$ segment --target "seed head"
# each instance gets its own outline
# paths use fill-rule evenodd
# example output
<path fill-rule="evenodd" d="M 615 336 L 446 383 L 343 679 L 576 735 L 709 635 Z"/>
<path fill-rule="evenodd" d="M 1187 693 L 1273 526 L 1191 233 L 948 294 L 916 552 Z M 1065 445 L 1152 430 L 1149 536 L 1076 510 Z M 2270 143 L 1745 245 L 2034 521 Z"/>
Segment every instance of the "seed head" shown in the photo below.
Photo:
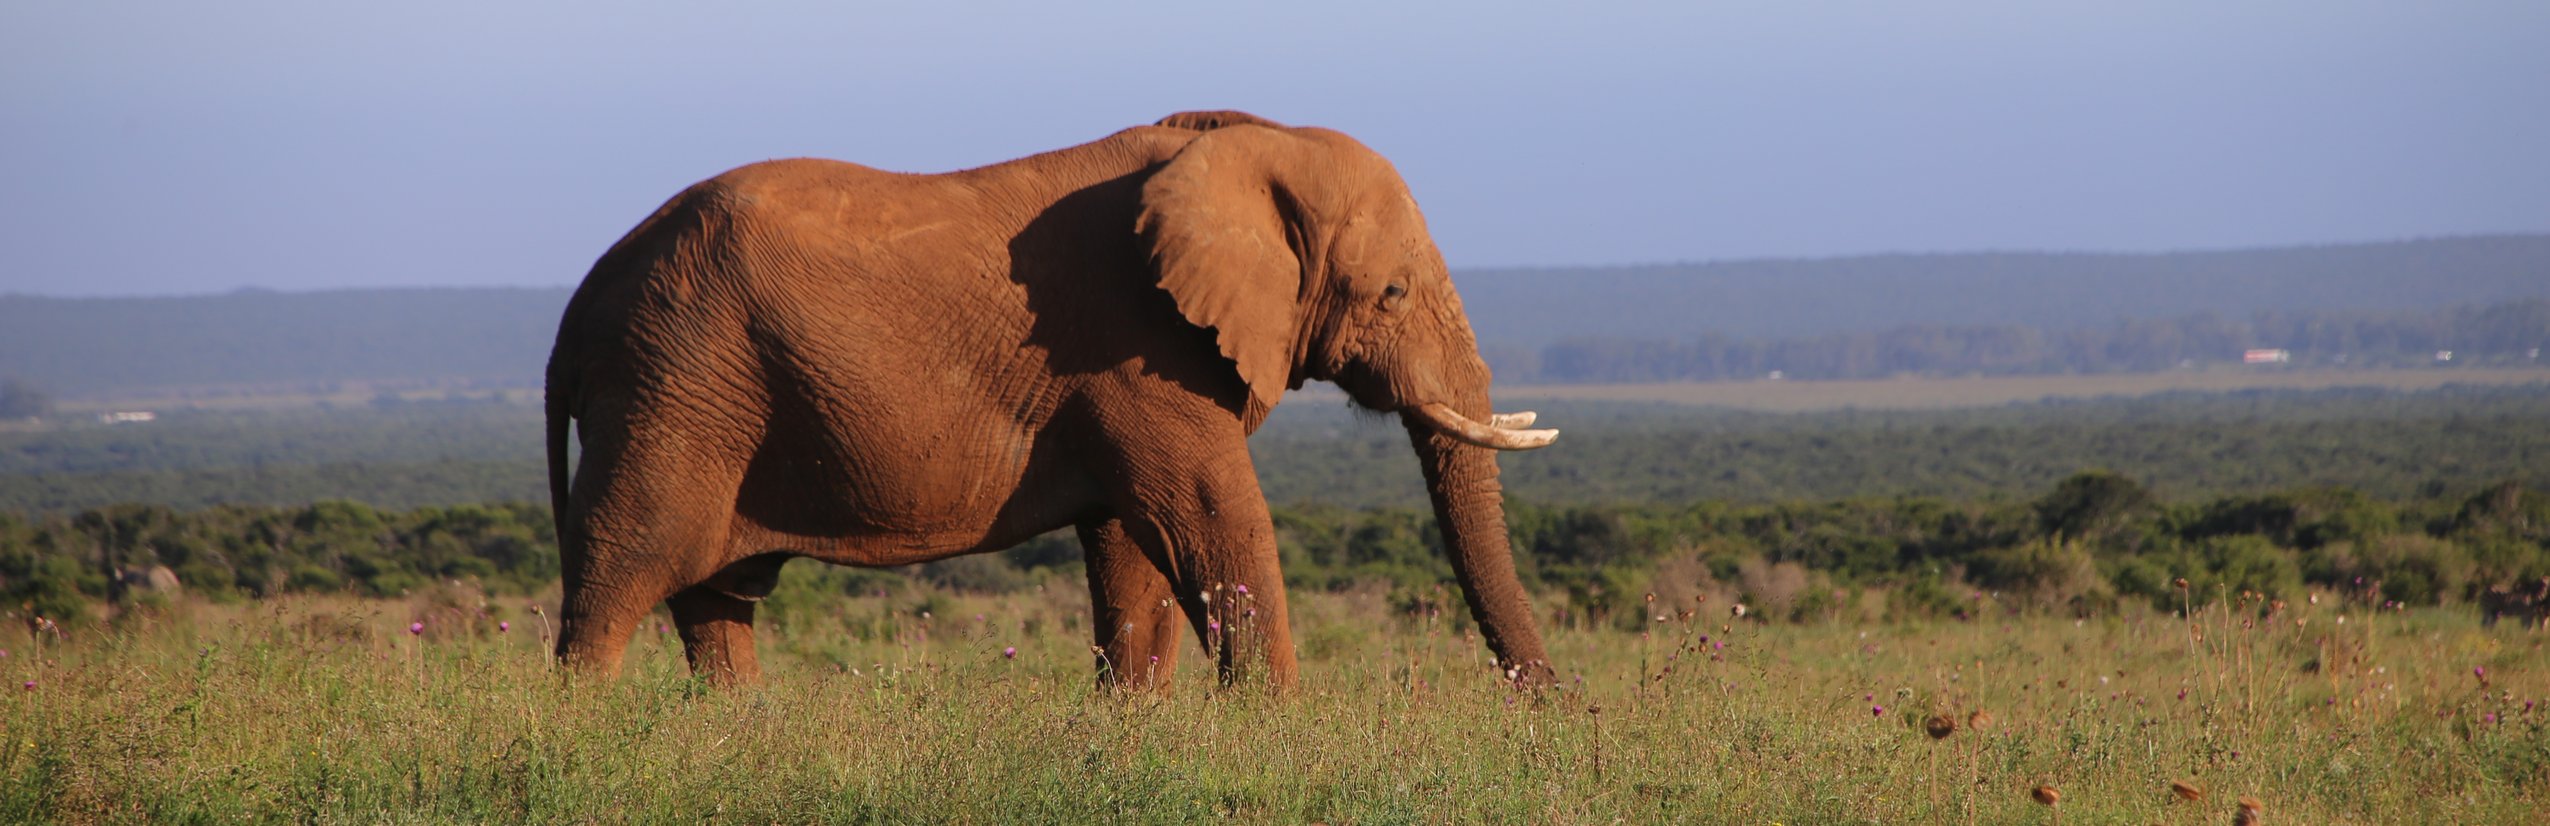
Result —
<path fill-rule="evenodd" d="M 2170 784 L 2171 790 L 2178 798 L 2189 801 L 2197 801 L 2202 799 L 2204 792 L 2192 779 L 2173 780 Z"/>
<path fill-rule="evenodd" d="M 2050 785 L 2039 785 L 2030 790 L 2030 795 L 2036 802 L 2050 807 L 2058 805 L 2061 795 L 2058 789 Z"/>
<path fill-rule="evenodd" d="M 1924 722 L 1924 731 L 1933 739 L 1944 739 L 1954 734 L 1958 728 L 1958 724 L 1954 718 L 1945 714 L 1932 714 Z"/>
<path fill-rule="evenodd" d="M 2263 804 L 2254 797 L 2243 796 L 2237 800 L 2238 807 L 2233 820 L 2234 826 L 2258 826 L 2263 823 Z"/>
<path fill-rule="evenodd" d="M 2187 579 L 2183 577 L 2178 577 L 2173 580 L 2173 586 L 2179 590 L 2186 590 L 2190 587 Z"/>
<path fill-rule="evenodd" d="M 1993 716 L 1987 711 L 1978 709 L 1969 714 L 1965 726 L 1970 730 L 1979 732 L 1990 728 L 1994 721 Z"/>

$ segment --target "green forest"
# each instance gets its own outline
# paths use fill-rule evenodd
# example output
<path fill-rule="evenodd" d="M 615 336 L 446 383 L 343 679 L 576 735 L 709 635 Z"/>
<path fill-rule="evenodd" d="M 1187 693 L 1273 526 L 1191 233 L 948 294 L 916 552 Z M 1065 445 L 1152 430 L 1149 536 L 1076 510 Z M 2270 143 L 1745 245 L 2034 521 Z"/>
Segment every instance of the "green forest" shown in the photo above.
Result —
<path fill-rule="evenodd" d="M 2407 502 L 2383 502 L 2343 488 L 2307 488 L 2167 503 L 2125 476 L 2095 471 L 2071 476 L 2031 499 L 1992 502 L 1903 497 L 1745 504 L 1706 500 L 1674 504 L 1542 505 L 1517 498 L 1508 505 L 1519 569 L 1565 623 L 1640 625 L 1640 603 L 1660 596 L 1678 606 L 1712 595 L 1741 603 L 1773 620 L 1975 617 L 2004 610 L 2096 614 L 2136 600 L 2165 610 L 2194 592 L 2296 600 L 2315 590 L 2376 604 L 2418 606 L 2476 601 L 2489 610 L 2518 604 L 2502 598 L 2550 575 L 2550 497 L 2515 481 Z M 188 511 L 153 505 L 125 505 L 35 517 L 0 513 L 0 596 L 40 616 L 83 621 L 87 605 L 113 595 L 113 573 L 165 565 L 193 593 L 219 602 L 302 592 L 396 597 L 444 580 L 469 580 L 496 594 L 533 594 L 559 576 L 550 516 L 545 506 L 510 504 L 386 510 L 348 501 L 292 506 L 227 506 Z M 1429 513 L 1413 509 L 1294 505 L 1274 512 L 1289 586 L 1324 590 L 1383 589 L 1402 610 L 1457 615 L 1457 592 Z M 902 591 L 916 581 L 959 592 L 1002 593 L 1048 584 L 1077 588 L 1080 556 L 1075 542 L 1058 532 L 998 555 L 967 556 L 903 569 L 863 570 L 799 563 L 785 579 L 774 612 L 800 599 Z"/>
<path fill-rule="evenodd" d="M 1971 616 L 2000 609 L 2094 613 L 2137 601 L 2166 606 L 2188 587 L 2295 600 L 2314 590 L 2383 604 L 2494 603 L 2491 588 L 2516 587 L 2550 573 L 2550 385 L 2401 392 L 2353 390 L 2262 392 L 2038 403 L 1985 409 L 1767 414 L 1661 405 L 1574 403 L 1544 408 L 1544 420 L 1568 428 L 1560 446 L 1504 459 L 1518 564 L 1562 622 L 1630 623 L 1644 594 L 1725 597 L 1781 620 L 1847 616 Z M 557 556 L 540 475 L 535 412 L 515 405 L 455 403 L 358 410 L 175 414 L 148 427 L 94 425 L 0 436 L 0 598 L 57 617 L 112 594 L 111 572 L 167 566 L 196 594 L 225 601 L 288 593 L 399 594 L 439 580 L 468 579 L 498 593 L 534 593 L 556 580 Z M 1292 585 L 1323 590 L 1383 589 L 1407 611 L 1439 610 L 1458 602 L 1402 431 L 1382 417 L 1300 402 L 1283 407 L 1253 443 Z M 883 572 L 797 564 L 773 610 L 827 593 L 896 592 L 917 583 L 958 591 L 997 592 L 1079 580 L 1077 546 L 1059 533 L 1010 551 Z"/>
<path fill-rule="evenodd" d="M 2111 469 L 2176 500 L 2301 486 L 2340 486 L 2386 501 L 2435 496 L 2481 481 L 2513 479 L 2550 487 L 2550 383 L 2525 386 L 2457 387 L 2414 393 L 2361 389 L 2157 395 L 2144 398 L 2059 401 L 1959 410 L 1845 410 L 1815 413 L 1772 413 L 1619 402 L 1549 402 L 1532 405 L 1566 434 L 1558 447 L 1503 457 L 1506 488 L 1526 501 L 1556 504 L 1675 503 L 1707 499 L 1750 503 L 1902 496 L 1963 500 L 2026 498 L 2085 468 Z M 147 425 L 68 424 L 50 429 L 0 433 L 0 510 L 54 514 L 118 504 L 155 504 L 190 509 L 226 504 L 289 505 L 336 498 L 391 509 L 547 499 L 538 410 L 522 405 L 458 402 L 264 412 L 172 412 Z M 1334 397 L 1307 396 L 1282 404 L 1251 443 L 1262 486 L 1273 503 L 1418 507 L 1426 502 L 1418 470 L 1395 419 L 1349 410 Z"/>

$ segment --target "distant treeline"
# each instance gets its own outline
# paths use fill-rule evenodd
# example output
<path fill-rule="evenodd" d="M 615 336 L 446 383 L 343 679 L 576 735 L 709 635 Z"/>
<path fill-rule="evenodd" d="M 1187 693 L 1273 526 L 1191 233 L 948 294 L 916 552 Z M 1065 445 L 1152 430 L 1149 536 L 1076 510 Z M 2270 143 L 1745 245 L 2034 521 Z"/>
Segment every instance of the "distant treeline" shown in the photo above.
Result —
<path fill-rule="evenodd" d="M 2102 327 L 2063 329 L 2018 325 L 1907 325 L 1883 331 L 1788 338 L 1737 338 L 1710 332 L 1687 340 L 1577 335 L 1539 349 L 1491 348 L 1486 353 L 1500 381 L 1532 383 L 1703 381 L 1763 378 L 1774 374 L 1793 379 L 1848 379 L 1916 375 L 2082 374 L 2157 371 L 2181 366 L 2238 363 L 2249 350 L 2283 350 L 2284 365 L 2362 367 L 2417 365 L 2539 364 L 2539 348 L 2550 344 L 2550 300 L 2536 299 L 2438 311 L 2365 312 L 2357 311 L 2259 312 L 2239 321 L 2208 313 L 2176 318 L 2121 321 Z"/>
<path fill-rule="evenodd" d="M 2088 471 L 2030 499 L 1987 502 L 1908 498 L 1784 502 L 1545 506 L 1517 500 L 1508 505 L 1519 570 L 1559 620 L 1635 628 L 1646 621 L 1646 594 L 1680 607 L 1706 596 L 1747 604 L 1767 618 L 1803 620 L 1840 616 L 1969 616 L 2022 608 L 2093 615 L 2136 600 L 2163 608 L 2254 591 L 2258 600 L 2301 599 L 2310 588 L 2369 603 L 2423 605 L 2474 600 L 2489 608 L 2531 610 L 2506 597 L 2550 574 L 2550 498 L 2511 481 L 2411 503 L 2387 504 L 2341 488 L 2312 488 L 2171 504 L 2121 475 Z M 121 506 L 34 518 L 0 514 L 0 596 L 14 612 L 77 622 L 128 573 L 168 567 L 191 593 L 216 600 L 326 593 L 395 596 L 458 580 L 495 594 L 526 594 L 553 583 L 559 572 L 549 514 L 541 506 L 505 505 L 385 511 L 354 503 L 325 502 L 289 507 L 224 507 L 189 512 L 154 506 Z M 1457 624 L 1460 602 L 1431 515 L 1411 508 L 1278 507 L 1274 516 L 1287 580 L 1295 589 L 1385 588 L 1404 611 L 1440 611 Z M 1010 591 L 1045 583 L 1077 588 L 1081 574 L 1077 544 L 1058 533 L 1011 551 L 885 571 L 793 564 L 781 599 L 904 588 L 916 582 L 967 591 Z"/>
<path fill-rule="evenodd" d="M 1779 414 L 1648 404 L 1578 402 L 1534 405 L 1567 435 L 1551 449 L 1502 456 L 1506 489 L 1530 501 L 1563 504 L 1726 500 L 1749 503 L 1912 495 L 1959 500 L 2024 497 L 2086 467 L 2107 467 L 2173 497 L 2219 496 L 2310 485 L 2343 485 L 2384 501 L 2434 497 L 2473 479 L 2514 479 L 2550 486 L 2550 376 L 2542 384 L 2404 393 L 2365 389 L 2168 395 L 1941 411 L 1855 411 Z M 499 501 L 547 501 L 536 408 L 479 403 L 257 413 L 174 412 L 142 425 L 81 425 L 0 435 L 0 510 L 59 514 L 119 503 L 151 503 L 190 509 L 226 504 L 284 505 L 338 498 L 393 510 Z M 1264 491 L 1276 503 L 1421 507 L 1427 502 L 1419 470 L 1396 423 L 1307 398 L 1281 406 L 1250 444 Z"/>

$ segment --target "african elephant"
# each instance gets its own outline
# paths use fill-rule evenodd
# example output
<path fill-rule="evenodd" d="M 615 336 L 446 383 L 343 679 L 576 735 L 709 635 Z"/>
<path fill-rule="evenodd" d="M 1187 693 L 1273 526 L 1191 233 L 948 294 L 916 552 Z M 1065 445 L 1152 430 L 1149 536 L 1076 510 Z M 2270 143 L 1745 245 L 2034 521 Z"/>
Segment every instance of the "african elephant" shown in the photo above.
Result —
<path fill-rule="evenodd" d="M 547 456 L 565 579 L 558 657 L 587 671 L 614 672 L 633 629 L 658 602 L 668 602 L 694 672 L 725 681 L 757 676 L 752 614 L 789 558 L 883 567 L 999 549 L 1071 525 L 1086 549 L 1102 676 L 1145 683 L 1176 654 L 1180 612 L 1230 681 L 1259 664 L 1278 688 L 1296 677 L 1273 526 L 1245 442 L 1286 392 L 1313 378 L 1338 384 L 1362 408 L 1402 414 L 1470 607 L 1499 661 L 1521 680 L 1547 680 L 1546 654 L 1510 556 L 1494 451 L 1540 447 L 1557 434 L 1489 410 L 1489 377 L 1444 264 L 1406 187 L 1387 160 L 1345 135 L 1228 112 L 1185 113 L 1083 145 L 973 170 L 918 176 L 811 158 L 749 164 L 690 187 L 663 205 L 598 259 L 565 310 L 547 373 Z M 567 443 L 571 419 L 582 451 L 570 486 Z"/>

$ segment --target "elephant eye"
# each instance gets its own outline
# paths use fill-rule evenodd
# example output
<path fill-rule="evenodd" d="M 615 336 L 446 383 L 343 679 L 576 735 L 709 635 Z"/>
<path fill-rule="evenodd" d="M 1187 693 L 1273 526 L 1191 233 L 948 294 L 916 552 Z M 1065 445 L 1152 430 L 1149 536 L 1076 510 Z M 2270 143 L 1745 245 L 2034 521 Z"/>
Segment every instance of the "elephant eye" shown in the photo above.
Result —
<path fill-rule="evenodd" d="M 1383 295 L 1386 300 L 1396 300 L 1405 296 L 1407 292 L 1405 287 L 1397 283 L 1388 283 L 1383 290 Z"/>

